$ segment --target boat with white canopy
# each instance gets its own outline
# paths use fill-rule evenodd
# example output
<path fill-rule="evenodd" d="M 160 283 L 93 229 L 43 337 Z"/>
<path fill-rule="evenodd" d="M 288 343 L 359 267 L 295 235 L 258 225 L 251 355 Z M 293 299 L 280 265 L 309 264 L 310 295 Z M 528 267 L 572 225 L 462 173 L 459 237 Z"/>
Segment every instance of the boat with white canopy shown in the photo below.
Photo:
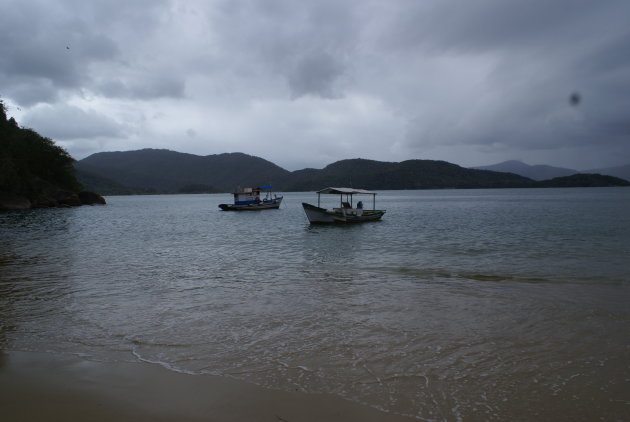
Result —
<path fill-rule="evenodd" d="M 367 190 L 343 187 L 329 187 L 316 192 L 318 196 L 317 206 L 306 203 L 302 203 L 305 212 L 310 223 L 356 223 L 380 220 L 386 211 L 376 209 L 375 202 L 376 193 Z M 335 207 L 328 209 L 321 207 L 321 194 L 327 194 L 340 195 L 339 207 Z M 372 209 L 365 209 L 362 201 L 354 202 L 354 195 L 372 195 Z"/>

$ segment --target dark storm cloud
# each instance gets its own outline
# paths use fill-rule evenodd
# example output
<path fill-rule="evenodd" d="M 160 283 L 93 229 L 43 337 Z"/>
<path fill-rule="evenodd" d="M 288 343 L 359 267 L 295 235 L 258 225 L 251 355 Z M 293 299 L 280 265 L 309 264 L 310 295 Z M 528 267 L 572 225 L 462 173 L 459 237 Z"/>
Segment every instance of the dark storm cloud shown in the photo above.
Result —
<path fill-rule="evenodd" d="M 623 106 L 623 98 L 603 93 L 601 84 L 612 82 L 606 75 L 608 70 L 584 63 L 611 63 L 612 67 L 625 66 L 623 43 L 627 45 L 623 10 L 629 9 L 623 2 L 595 3 L 588 1 L 455 1 L 391 2 L 384 7 L 375 2 L 319 2 L 305 5 L 288 2 L 225 2 L 221 15 L 219 35 L 221 42 L 259 65 L 271 67 L 286 79 L 292 99 L 307 94 L 326 98 L 342 97 L 348 87 L 384 95 L 393 108 L 408 119 L 407 145 L 510 145 L 520 148 L 544 149 L 588 143 L 593 138 L 590 129 L 609 134 L 604 142 L 620 143 L 619 125 L 610 125 L 601 114 L 602 100 L 616 107 Z M 460 68 L 450 73 L 436 69 L 427 78 L 425 64 L 435 60 L 454 60 Z M 590 102 L 576 112 L 567 109 L 567 98 L 578 89 Z M 478 60 L 490 62 L 482 81 L 461 82 L 474 72 Z M 382 70 L 375 78 L 358 82 L 371 66 Z M 624 80 L 613 83 L 614 89 L 623 89 Z"/>
<path fill-rule="evenodd" d="M 483 83 L 483 88 L 468 99 L 470 107 L 483 107 L 486 113 L 465 110 L 459 115 L 451 104 L 446 111 L 452 126 L 476 113 L 473 130 L 459 131 L 449 128 L 434 135 L 443 143 L 490 145 L 497 143 L 527 149 L 551 149 L 562 146 L 583 145 L 597 138 L 600 145 L 608 143 L 620 147 L 627 139 L 626 125 L 610 123 L 624 118 L 617 110 L 627 109 L 627 99 L 630 49 L 626 22 L 630 12 L 630 6 L 627 2 L 553 1 L 486 1 L 418 2 L 407 9 L 396 12 L 391 21 L 397 23 L 383 40 L 383 46 L 408 55 L 419 54 L 428 57 L 487 57 L 496 64 Z M 584 102 L 578 110 L 567 110 L 567 98 L 575 91 L 581 92 Z M 422 128 L 429 123 L 420 119 L 421 128 L 412 131 L 408 143 L 422 145 L 425 141 Z M 430 124 L 432 132 L 440 129 Z"/>
<path fill-rule="evenodd" d="M 57 101 L 58 97 L 58 88 L 48 79 L 37 79 L 15 76 L 0 75 L 0 96 L 9 97 L 13 99 L 18 104 L 25 106 L 31 106 L 40 102 L 45 102 L 52 103 Z"/>
<path fill-rule="evenodd" d="M 476 1 L 456 0 L 446 1 L 430 0 L 418 2 L 406 2 L 406 7 L 396 8 L 391 15 L 391 32 L 384 38 L 390 48 L 425 48 L 440 51 L 456 51 L 462 53 L 470 53 L 524 50 L 542 50 L 558 48 L 571 50 L 582 47 L 579 43 L 603 30 L 612 22 L 614 27 L 625 19 L 619 11 L 627 7 L 621 0 L 597 3 L 587 0 L 562 0 L 556 1 L 534 0 L 480 0 Z"/>
<path fill-rule="evenodd" d="M 305 95 L 313 95 L 325 98 L 332 98 L 340 96 L 338 81 L 346 72 L 347 59 L 357 40 L 358 23 L 352 2 L 325 1 L 309 2 L 265 1 L 246 0 L 238 2 L 223 1 L 217 12 L 211 15 L 210 24 L 216 31 L 221 47 L 237 55 L 243 55 L 253 66 L 260 66 L 265 70 L 271 70 L 285 79 L 293 98 Z"/>
<path fill-rule="evenodd" d="M 344 68 L 343 64 L 337 59 L 331 55 L 325 52 L 317 52 L 317 53 L 299 57 L 287 72 L 287 79 L 292 93 L 294 97 L 299 97 L 303 95 L 314 94 L 326 98 L 333 98 L 339 95 L 335 93 L 335 81 L 343 74 Z"/>
<path fill-rule="evenodd" d="M 590 157 L 601 157 L 601 161 L 583 167 L 605 167 L 604 160 L 630 161 L 627 111 L 630 107 L 630 32 L 628 25 L 630 2 L 615 0 L 603 2 L 580 0 L 391 0 L 325 0 L 301 2 L 290 0 L 215 0 L 59 1 L 9 0 L 0 17 L 0 94 L 9 104 L 24 107 L 24 119 L 52 129 L 50 116 L 80 116 L 87 122 L 64 134 L 59 126 L 53 131 L 66 139 L 112 137 L 105 145 L 122 150 L 132 135 L 135 147 L 188 147 L 188 152 L 205 154 L 233 150 L 282 156 L 285 166 L 312 158 L 314 167 L 335 159 L 359 155 L 393 161 L 409 158 L 435 158 L 469 165 L 488 164 L 487 160 L 530 157 L 539 161 L 547 157 L 567 157 L 565 162 L 549 163 L 578 167 Z"/>
<path fill-rule="evenodd" d="M 26 3 L 19 7 L 4 7 L 0 19 L 0 34 L 3 41 L 0 45 L 0 74 L 3 80 L 3 95 L 10 96 L 23 105 L 31 105 L 40 101 L 47 102 L 57 99 L 57 94 L 51 92 L 51 88 L 56 90 L 78 88 L 88 81 L 88 66 L 93 62 L 111 60 L 117 55 L 117 49 L 113 41 L 105 34 L 94 33 L 86 23 L 69 16 L 56 20 L 55 12 Z"/>
<path fill-rule="evenodd" d="M 3 82 L 1 94 L 25 106 L 33 105 L 39 102 L 50 103 L 58 100 L 61 90 L 97 90 L 101 87 L 116 85 L 118 75 L 123 75 L 134 65 L 124 53 L 127 47 L 123 43 L 136 43 L 138 35 L 150 33 L 157 23 L 155 8 L 164 2 L 87 2 L 71 1 L 47 3 L 25 1 L 16 3 L 11 7 L 4 7 L 0 20 L 0 77 Z M 166 96 L 182 96 L 184 83 L 170 76 L 156 76 L 158 69 L 150 76 L 131 77 L 121 84 L 120 89 L 103 93 L 127 97 L 156 98 Z M 130 23 L 134 17 L 139 28 L 127 35 L 125 26 L 119 27 L 122 22 Z M 120 68 L 113 74 L 102 73 L 114 64 Z"/>

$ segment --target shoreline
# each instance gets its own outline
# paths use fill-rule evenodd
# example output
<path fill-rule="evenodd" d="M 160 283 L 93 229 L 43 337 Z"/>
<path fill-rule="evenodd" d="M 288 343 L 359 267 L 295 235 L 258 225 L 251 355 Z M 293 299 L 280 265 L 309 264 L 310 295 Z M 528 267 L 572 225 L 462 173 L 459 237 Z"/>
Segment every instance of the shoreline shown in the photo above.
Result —
<path fill-rule="evenodd" d="M 0 406 L 4 418 L 16 422 L 47 421 L 120 421 L 247 422 L 251 421 L 272 422 L 314 422 L 318 421 L 341 422 L 396 422 L 413 421 L 418 419 L 386 413 L 374 408 L 348 401 L 334 395 L 270 390 L 241 381 L 214 375 L 191 375 L 174 372 L 156 364 L 141 362 L 102 362 L 86 360 L 73 356 L 36 352 L 0 351 Z"/>

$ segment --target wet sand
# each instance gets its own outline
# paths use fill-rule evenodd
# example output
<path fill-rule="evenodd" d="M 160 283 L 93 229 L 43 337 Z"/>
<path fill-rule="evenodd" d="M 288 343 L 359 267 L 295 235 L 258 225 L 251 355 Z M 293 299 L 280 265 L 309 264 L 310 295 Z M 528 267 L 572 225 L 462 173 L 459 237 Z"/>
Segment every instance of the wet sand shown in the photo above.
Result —
<path fill-rule="evenodd" d="M 124 421 L 241 422 L 312 422 L 316 421 L 408 422 L 414 419 L 385 413 L 373 408 L 350 402 L 335 396 L 297 392 L 272 391 L 243 382 L 217 376 L 180 374 L 152 364 L 144 363 L 109 363 L 89 361 L 74 357 L 40 353 L 16 352 L 0 353 L 0 407 L 3 420 L 16 422 L 37 421 Z"/>

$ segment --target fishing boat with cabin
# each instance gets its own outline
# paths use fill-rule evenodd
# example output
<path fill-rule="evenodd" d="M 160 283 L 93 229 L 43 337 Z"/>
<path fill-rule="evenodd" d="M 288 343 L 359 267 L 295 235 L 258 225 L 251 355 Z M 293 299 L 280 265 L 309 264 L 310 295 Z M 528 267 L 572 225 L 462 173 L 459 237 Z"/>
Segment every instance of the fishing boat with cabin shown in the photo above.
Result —
<path fill-rule="evenodd" d="M 380 220 L 386 211 L 384 210 L 377 210 L 375 207 L 375 201 L 376 193 L 367 190 L 342 187 L 329 187 L 316 192 L 318 197 L 317 206 L 306 203 L 302 203 L 306 215 L 310 223 L 359 223 Z M 339 207 L 328 209 L 321 207 L 321 194 L 335 194 L 340 195 Z M 358 201 L 355 206 L 353 202 L 354 195 L 372 195 L 372 209 L 364 209 L 362 201 Z"/>
<path fill-rule="evenodd" d="M 224 211 L 254 211 L 272 209 L 278 209 L 282 201 L 283 197 L 277 195 L 272 192 L 272 186 L 259 186 L 261 187 L 238 189 L 233 193 L 234 197 L 234 204 L 220 204 L 219 208 Z"/>

